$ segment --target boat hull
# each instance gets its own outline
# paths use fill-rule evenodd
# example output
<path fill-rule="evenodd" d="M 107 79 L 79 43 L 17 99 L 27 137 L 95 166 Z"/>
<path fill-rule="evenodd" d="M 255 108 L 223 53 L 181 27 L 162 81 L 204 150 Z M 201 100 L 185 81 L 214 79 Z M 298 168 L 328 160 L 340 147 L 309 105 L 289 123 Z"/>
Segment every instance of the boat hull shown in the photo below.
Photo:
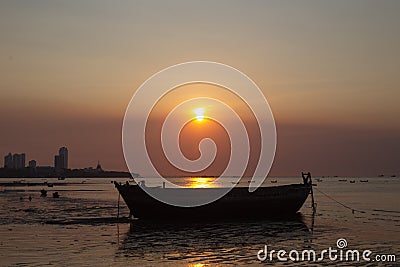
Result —
<path fill-rule="evenodd" d="M 173 206 L 162 202 L 155 199 L 149 195 L 137 185 L 121 184 L 114 182 L 115 186 L 124 200 L 133 216 L 140 219 L 186 219 L 235 218 L 264 218 L 287 217 L 294 215 L 302 207 L 310 192 L 311 188 L 311 184 L 296 184 L 259 188 L 255 191 L 250 193 L 247 188 L 241 187 L 235 187 L 224 196 L 216 201 L 205 205 L 194 207 L 183 207 Z M 193 190 L 210 190 L 208 189 L 190 189 Z"/>

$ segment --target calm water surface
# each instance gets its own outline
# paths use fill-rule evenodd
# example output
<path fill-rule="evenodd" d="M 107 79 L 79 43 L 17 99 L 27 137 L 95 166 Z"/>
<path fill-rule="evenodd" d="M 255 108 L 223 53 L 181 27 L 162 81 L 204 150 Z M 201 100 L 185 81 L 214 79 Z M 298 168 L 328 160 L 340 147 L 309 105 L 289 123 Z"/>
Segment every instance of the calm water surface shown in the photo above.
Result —
<path fill-rule="evenodd" d="M 126 220 L 129 211 L 121 199 L 120 205 L 120 218 L 117 224 L 117 214 L 118 195 L 110 179 L 67 179 L 63 181 L 48 178 L 56 186 L 47 188 L 49 197 L 41 198 L 39 190 L 44 186 L 0 186 L 0 266 L 7 266 L 163 266 L 190 266 L 267 265 L 271 262 L 260 263 L 257 259 L 257 252 L 266 245 L 271 249 L 299 250 L 312 249 L 319 251 L 331 247 L 336 248 L 336 239 L 343 238 L 347 239 L 349 249 L 370 250 L 375 254 L 394 254 L 400 262 L 400 178 L 348 178 L 347 182 L 339 182 L 339 178 L 323 178 L 323 182 L 318 182 L 314 192 L 317 204 L 317 215 L 312 217 L 309 199 L 304 205 L 298 218 L 278 221 L 257 220 L 183 222 L 147 222 L 139 220 L 130 225 Z M 181 178 L 174 181 L 186 185 L 205 186 L 210 179 L 204 178 Z M 335 261 L 336 265 L 349 266 L 360 265 L 383 266 L 396 265 L 396 263 L 376 263 Z M 265 186 L 294 183 L 299 183 L 302 178 L 277 178 L 277 184 L 273 184 L 267 179 Z M 322 262 L 313 263 L 273 262 L 278 265 L 333 265 L 327 260 Z M 345 208 L 319 192 L 323 192 L 344 204 L 366 213 L 354 212 Z M 55 199 L 50 197 L 53 191 L 58 191 L 62 197 Z M 43 182 L 43 179 L 25 179 L 25 182 Z M 21 179 L 0 179 L 1 183 Z M 243 181 L 240 186 L 247 186 L 249 181 Z M 368 179 L 368 183 L 361 183 L 359 179 Z M 354 179 L 356 183 L 348 183 Z M 32 201 L 27 200 L 32 195 Z"/>

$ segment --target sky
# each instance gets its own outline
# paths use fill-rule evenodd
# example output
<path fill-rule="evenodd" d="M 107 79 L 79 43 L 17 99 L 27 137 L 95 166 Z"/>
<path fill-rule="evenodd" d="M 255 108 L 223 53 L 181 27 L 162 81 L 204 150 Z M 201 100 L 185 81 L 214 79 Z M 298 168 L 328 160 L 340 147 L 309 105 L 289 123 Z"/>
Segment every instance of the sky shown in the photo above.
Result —
<path fill-rule="evenodd" d="M 121 143 L 121 131 L 124 112 L 136 89 L 151 75 L 171 65 L 194 60 L 206 60 L 224 63 L 242 71 L 257 83 L 269 103 L 275 118 L 278 143 L 271 175 L 296 175 L 306 169 L 317 175 L 357 175 L 400 174 L 399 160 L 400 156 L 400 42 L 400 1 L 341 0 L 331 1 L 120 1 L 13 1 L 0 1 L 0 154 L 26 152 L 28 160 L 35 159 L 39 165 L 52 165 L 59 146 L 69 147 L 70 167 L 77 168 L 96 165 L 99 159 L 105 169 L 126 170 Z"/>

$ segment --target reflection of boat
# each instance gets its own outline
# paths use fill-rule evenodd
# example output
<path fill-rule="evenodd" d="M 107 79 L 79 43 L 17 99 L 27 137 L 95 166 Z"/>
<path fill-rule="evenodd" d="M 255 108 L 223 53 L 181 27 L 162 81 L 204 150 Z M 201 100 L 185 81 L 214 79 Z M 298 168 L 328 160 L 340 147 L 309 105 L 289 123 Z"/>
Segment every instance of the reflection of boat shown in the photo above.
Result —
<path fill-rule="evenodd" d="M 361 180 L 359 181 L 364 183 L 368 182 L 368 180 Z"/>
<path fill-rule="evenodd" d="M 265 238 L 272 244 L 279 244 L 283 241 L 293 247 L 303 247 L 312 245 L 312 233 L 307 218 L 297 216 L 289 219 L 272 220 L 260 219 L 244 219 L 189 221 L 174 220 L 168 221 L 148 220 L 144 221 L 136 220 L 129 225 L 125 224 L 119 224 L 119 229 L 122 233 L 118 249 L 121 254 L 128 257 L 138 257 L 139 252 L 142 260 L 149 262 L 154 259 L 155 253 L 162 253 L 171 259 L 176 255 L 188 255 L 188 251 L 194 251 L 186 259 L 190 262 L 189 266 L 194 266 L 193 261 L 199 266 L 232 265 L 258 265 L 256 252 L 263 248 Z M 163 244 L 155 251 L 154 244 Z M 165 259 L 157 265 L 165 264 Z M 219 244 L 224 244 L 220 249 Z M 165 237 L 169 237 L 167 243 Z"/>
<path fill-rule="evenodd" d="M 170 196 L 181 196 L 185 197 L 217 195 L 222 190 L 226 191 L 226 188 L 163 188 L 145 187 L 144 184 L 140 185 L 135 184 L 131 186 L 129 183 L 121 184 L 115 181 L 114 184 L 124 200 L 134 217 L 143 219 L 152 218 L 196 218 L 200 219 L 211 218 L 267 217 L 276 217 L 293 215 L 301 208 L 311 191 L 312 185 L 310 173 L 303 175 L 303 183 L 269 187 L 261 187 L 250 193 L 247 187 L 235 187 L 227 193 L 221 198 L 211 203 L 205 205 L 193 207 L 182 207 L 170 205 L 155 199 L 146 193 L 144 190 L 148 192 L 156 191 L 160 194 L 164 194 Z"/>

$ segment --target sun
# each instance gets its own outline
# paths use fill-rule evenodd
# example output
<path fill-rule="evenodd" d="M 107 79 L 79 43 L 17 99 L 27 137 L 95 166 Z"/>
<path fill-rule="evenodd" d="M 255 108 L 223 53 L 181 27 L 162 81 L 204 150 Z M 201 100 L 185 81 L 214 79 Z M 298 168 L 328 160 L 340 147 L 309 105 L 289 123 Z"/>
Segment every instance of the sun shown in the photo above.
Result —
<path fill-rule="evenodd" d="M 196 115 L 195 119 L 200 122 L 204 120 L 204 115 L 205 109 L 202 107 L 198 107 L 200 108 L 197 108 L 193 111 Z"/>

